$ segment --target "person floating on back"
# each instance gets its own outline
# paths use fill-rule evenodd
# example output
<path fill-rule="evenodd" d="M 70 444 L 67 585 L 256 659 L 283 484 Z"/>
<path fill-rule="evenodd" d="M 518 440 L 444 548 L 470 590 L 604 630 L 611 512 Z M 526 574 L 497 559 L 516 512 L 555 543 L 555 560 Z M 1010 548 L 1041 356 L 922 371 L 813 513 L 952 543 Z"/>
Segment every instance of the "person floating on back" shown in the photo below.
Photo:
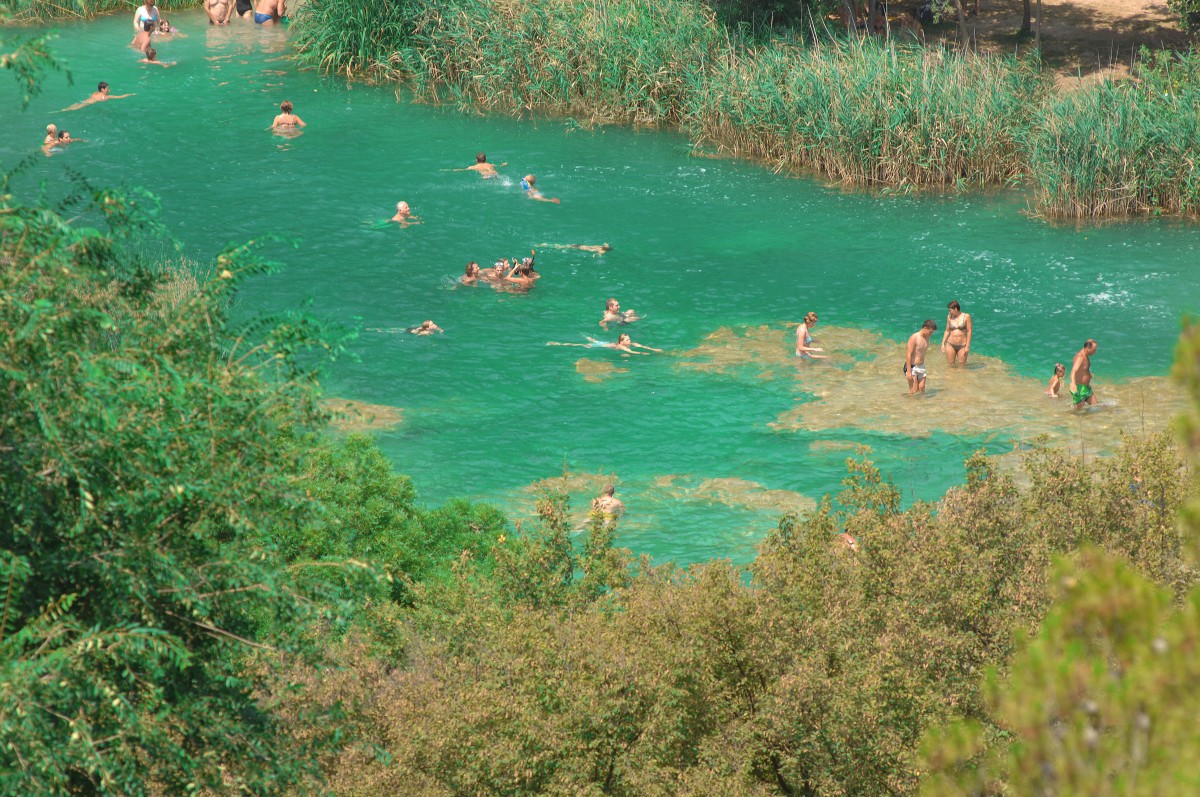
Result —
<path fill-rule="evenodd" d="M 1092 376 L 1090 369 L 1090 357 L 1095 354 L 1099 344 L 1094 340 L 1089 338 L 1081 349 L 1075 354 L 1070 374 L 1070 390 L 1074 407 L 1078 409 L 1086 405 L 1091 406 L 1097 403 L 1091 386 Z"/>
<path fill-rule="evenodd" d="M 536 182 L 536 176 L 529 174 L 522 179 L 521 184 L 522 189 L 527 197 L 540 201 L 559 204 L 561 200 L 557 198 L 551 198 L 547 197 L 534 187 Z"/>
<path fill-rule="evenodd" d="M 907 343 L 904 369 L 909 386 L 909 395 L 925 394 L 926 376 L 925 357 L 931 335 L 937 328 L 937 323 L 927 318 L 923 324 L 921 329 L 911 335 Z"/>

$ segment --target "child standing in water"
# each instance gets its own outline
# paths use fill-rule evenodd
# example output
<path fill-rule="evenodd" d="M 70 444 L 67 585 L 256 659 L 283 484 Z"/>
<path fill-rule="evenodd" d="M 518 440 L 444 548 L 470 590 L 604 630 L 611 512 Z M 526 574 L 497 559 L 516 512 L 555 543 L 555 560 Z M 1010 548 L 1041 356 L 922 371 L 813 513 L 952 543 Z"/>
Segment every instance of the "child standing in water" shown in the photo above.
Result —
<path fill-rule="evenodd" d="M 1047 396 L 1054 398 L 1059 398 L 1062 382 L 1066 372 L 1064 364 L 1056 363 L 1054 367 L 1054 373 L 1045 392 Z"/>

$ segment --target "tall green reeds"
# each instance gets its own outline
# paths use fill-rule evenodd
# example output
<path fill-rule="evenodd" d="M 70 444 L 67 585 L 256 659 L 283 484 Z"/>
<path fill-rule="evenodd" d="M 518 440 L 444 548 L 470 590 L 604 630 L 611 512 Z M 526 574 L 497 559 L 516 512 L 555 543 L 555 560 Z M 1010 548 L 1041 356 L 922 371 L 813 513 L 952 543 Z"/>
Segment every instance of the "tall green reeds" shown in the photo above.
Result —
<path fill-rule="evenodd" d="M 1031 65 L 1008 58 L 986 58 L 935 49 L 902 47 L 870 38 L 858 41 L 836 41 L 800 46 L 781 40 L 755 49 L 731 49 L 713 68 L 704 86 L 695 95 L 687 126 L 699 143 L 710 142 L 729 152 L 768 160 L 778 167 L 810 167 L 833 179 L 848 184 L 911 186 L 998 185 L 1018 179 L 1024 173 L 1021 140 L 1048 88 Z"/>
<path fill-rule="evenodd" d="M 1160 212 L 1190 214 L 1200 213 L 1200 87 L 1200 55 L 1147 52 L 1135 67 L 1136 80 L 1101 84 L 1063 96 L 1043 107 L 1029 143 L 1027 157 L 1033 179 L 1035 208 L 1044 215 L 1057 218 L 1090 219 Z"/>
<path fill-rule="evenodd" d="M 419 97 L 434 101 L 452 101 L 490 110 L 516 112 L 534 109 L 621 121 L 656 123 L 681 121 L 687 87 L 693 86 L 720 34 L 711 12 L 698 3 L 687 0 L 467 0 L 445 3 L 412 0 L 395 5 L 381 17 L 371 9 L 391 5 L 382 0 L 369 0 L 357 7 L 325 0 L 311 0 L 297 18 L 295 39 L 301 59 L 327 70 L 406 79 Z"/>
<path fill-rule="evenodd" d="M 133 12 L 140 3 L 135 0 L 4 0 L 0 9 L 0 20 L 22 24 L 42 24 L 53 20 L 72 19 L 89 19 L 102 14 L 123 11 Z M 156 0 L 156 4 L 162 12 L 195 7 L 200 3 L 195 0 Z"/>

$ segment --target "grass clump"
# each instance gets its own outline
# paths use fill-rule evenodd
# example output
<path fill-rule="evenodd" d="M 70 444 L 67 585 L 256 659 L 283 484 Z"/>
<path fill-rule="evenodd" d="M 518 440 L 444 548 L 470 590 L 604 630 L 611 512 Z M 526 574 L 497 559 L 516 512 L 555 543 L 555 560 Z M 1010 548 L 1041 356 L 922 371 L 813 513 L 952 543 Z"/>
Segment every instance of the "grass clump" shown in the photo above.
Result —
<path fill-rule="evenodd" d="M 1034 126 L 1027 155 L 1034 185 L 1034 205 L 1040 214 L 1056 218 L 1091 219 L 1154 213 L 1196 214 L 1200 209 L 1200 181 L 1195 173 L 1200 150 L 1200 55 L 1143 50 L 1141 59 L 1135 66 L 1135 80 L 1102 84 L 1058 98 L 1042 108 L 1040 122 Z"/>
<path fill-rule="evenodd" d="M 872 39 L 857 41 L 829 41 L 805 46 L 781 39 L 755 49 L 732 48 L 714 67 L 710 78 L 696 95 L 687 126 L 699 144 L 712 142 L 725 151 L 769 160 L 777 167 L 811 167 L 840 182 L 863 185 L 931 186 L 983 186 L 1010 183 L 1024 174 L 1021 140 L 1049 87 L 1031 62 L 1007 58 L 989 58 L 901 46 Z"/>

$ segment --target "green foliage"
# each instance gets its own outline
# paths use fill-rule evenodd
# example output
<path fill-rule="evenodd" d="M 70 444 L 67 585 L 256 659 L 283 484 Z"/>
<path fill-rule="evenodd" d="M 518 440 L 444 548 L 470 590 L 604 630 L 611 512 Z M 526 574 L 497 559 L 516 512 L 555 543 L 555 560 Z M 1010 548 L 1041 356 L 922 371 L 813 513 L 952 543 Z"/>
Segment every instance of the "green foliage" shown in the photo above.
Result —
<path fill-rule="evenodd" d="M 870 37 L 850 42 L 827 41 L 806 45 L 780 38 L 758 48 L 733 48 L 714 59 L 708 76 L 692 95 L 685 126 L 699 146 L 709 142 L 724 150 L 765 160 L 778 167 L 809 167 L 845 183 L 952 187 L 1004 184 L 1020 179 L 1024 172 L 1022 139 L 1049 87 L 1032 62 L 954 54 L 946 51 L 902 46 Z"/>
<path fill-rule="evenodd" d="M 1055 581 L 1058 595 L 1038 633 L 1023 643 L 1004 677 L 996 667 L 989 671 L 985 689 L 996 720 L 1012 730 L 1012 743 L 990 744 L 977 724 L 967 723 L 945 729 L 927 739 L 927 761 L 935 770 L 923 791 L 928 794 L 963 794 L 1152 795 L 1193 793 L 1200 787 L 1195 762 L 1200 746 L 1195 720 L 1200 704 L 1195 688 L 1200 669 L 1195 650 L 1200 641 L 1200 591 L 1195 591 L 1182 606 L 1174 605 L 1170 591 L 1158 587 L 1119 559 L 1090 550 L 1060 563 Z"/>
<path fill-rule="evenodd" d="M 1101 81 L 1091 87 L 1059 97 L 1042 108 L 1040 121 L 1032 128 L 1028 149 L 1029 172 L 1034 176 L 1035 204 L 1048 215 L 1073 218 L 1091 218 L 1168 212 L 1190 214 L 1200 213 L 1200 180 L 1192 166 L 1200 154 L 1200 56 L 1143 49 L 1134 67 L 1135 80 L 1117 82 Z"/>
<path fill-rule="evenodd" d="M 366 435 L 353 435 L 342 441 L 326 439 L 304 446 L 302 482 L 307 495 L 319 502 L 323 509 L 319 522 L 276 529 L 276 538 L 285 559 L 315 575 L 342 581 L 356 592 L 360 602 L 368 596 L 360 590 L 374 590 L 372 574 L 384 577 L 376 596 L 405 604 L 411 601 L 411 584 L 448 579 L 452 563 L 462 555 L 485 556 L 503 527 L 505 518 L 493 508 L 457 501 L 430 512 L 415 505 L 416 497 L 409 478 L 395 474 L 391 464 Z"/>
<path fill-rule="evenodd" d="M 566 533 L 563 498 L 547 494 L 538 502 L 542 522 L 515 540 L 498 537 L 490 557 L 463 556 L 449 581 L 417 587 L 414 608 L 395 620 L 403 635 L 402 651 L 381 666 L 368 641 L 345 640 L 336 650 L 354 676 L 313 682 L 318 708 L 342 700 L 349 708 L 357 742 L 325 763 L 333 789 L 348 794 L 852 794 L 914 793 L 922 782 L 918 745 L 928 730 L 963 716 L 998 746 L 1007 733 L 979 676 L 1010 659 L 1021 638 L 1037 627 L 1048 605 L 1048 565 L 1055 553 L 1100 544 L 1173 591 L 1195 583 L 1170 522 L 1183 497 L 1179 454 L 1165 437 L 1127 443 L 1114 460 L 1091 464 L 1054 452 L 1031 453 L 1026 489 L 978 456 L 967 462 L 967 483 L 934 504 L 901 509 L 897 488 L 870 463 L 851 461 L 842 492 L 803 517 L 788 516 L 765 541 L 749 575 L 720 561 L 687 569 L 630 567 L 627 555 L 613 548 L 612 527 L 594 515 L 586 539 L 574 546 Z M 850 549 L 839 534 L 845 528 L 858 538 Z"/>
<path fill-rule="evenodd" d="M 264 266 L 255 256 L 230 250 L 219 257 L 214 276 L 190 291 L 140 261 L 123 242 L 154 227 L 137 219 L 138 199 L 97 191 L 79 212 L 106 225 L 105 229 L 74 228 L 49 209 L 0 199 L 0 570 L 3 610 L 0 620 L 0 794 L 181 793 L 196 789 L 276 793 L 312 768 L 305 746 L 292 743 L 262 695 L 274 684 L 276 663 L 309 649 L 302 638 L 312 600 L 281 565 L 268 539 L 274 524 L 305 522 L 310 502 L 291 485 L 298 464 L 281 442 L 288 427 L 303 428 L 318 421 L 314 390 L 294 355 L 320 344 L 301 320 L 264 325 L 262 337 L 230 329 L 224 310 L 238 280 Z"/>
<path fill-rule="evenodd" d="M 5 11 L 11 20 L 21 24 L 41 24 L 51 20 L 72 19 L 90 19 L 100 15 L 127 11 L 131 14 L 139 3 L 135 0 L 5 0 Z M 196 7 L 194 0 L 156 0 L 157 7 L 164 12 Z"/>
<path fill-rule="evenodd" d="M 52 36 L 48 34 L 22 39 L 12 36 L 0 37 L 0 50 L 8 50 L 0 53 L 0 69 L 9 70 L 21 88 L 22 108 L 27 107 L 31 99 L 40 92 L 42 81 L 48 69 L 60 70 L 60 65 L 49 51 L 48 43 Z M 7 21 L 4 14 L 0 11 L 0 23 Z"/>

